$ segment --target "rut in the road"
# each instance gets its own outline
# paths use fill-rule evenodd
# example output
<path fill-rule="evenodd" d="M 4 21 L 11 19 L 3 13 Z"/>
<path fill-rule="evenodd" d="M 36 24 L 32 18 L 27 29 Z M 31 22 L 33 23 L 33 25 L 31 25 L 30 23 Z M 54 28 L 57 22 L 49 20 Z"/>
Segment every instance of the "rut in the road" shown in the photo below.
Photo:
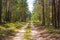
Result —
<path fill-rule="evenodd" d="M 36 29 L 33 24 L 32 22 L 31 24 L 31 29 L 32 27 L 31 36 L 31 40 L 45 40 L 43 38 L 38 35 L 36 35 L 40 32 L 36 31 Z"/>

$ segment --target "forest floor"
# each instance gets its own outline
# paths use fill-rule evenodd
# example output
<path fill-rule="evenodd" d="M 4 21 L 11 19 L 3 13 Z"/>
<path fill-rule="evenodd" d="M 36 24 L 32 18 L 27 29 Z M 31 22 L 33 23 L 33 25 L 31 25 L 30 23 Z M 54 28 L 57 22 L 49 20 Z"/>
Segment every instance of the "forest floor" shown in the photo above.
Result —
<path fill-rule="evenodd" d="M 42 26 L 38 23 L 34 23 L 35 28 L 37 28 L 37 31 L 40 33 L 37 34 L 38 36 L 43 38 L 45 40 L 60 40 L 60 29 L 54 29 L 53 27 L 51 28 L 46 27 L 48 28 L 44 28 L 44 26 Z M 50 25 L 50 27 L 51 27 L 51 26 Z"/>
<path fill-rule="evenodd" d="M 42 29 L 37 29 L 34 24 L 35 23 L 28 23 L 23 27 L 22 26 L 21 30 L 19 30 L 19 32 L 12 38 L 14 39 L 8 39 L 11 40 L 60 40 L 60 32 L 59 34 L 53 34 L 49 33 L 47 29 L 41 30 Z M 59 38 L 57 37 L 58 35 L 59 37 Z"/>

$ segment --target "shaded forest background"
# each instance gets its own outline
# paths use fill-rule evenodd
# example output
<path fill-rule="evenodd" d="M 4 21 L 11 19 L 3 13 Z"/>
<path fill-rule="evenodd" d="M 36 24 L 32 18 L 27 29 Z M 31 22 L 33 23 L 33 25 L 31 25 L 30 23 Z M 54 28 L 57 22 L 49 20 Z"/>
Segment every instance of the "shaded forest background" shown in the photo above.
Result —
<path fill-rule="evenodd" d="M 41 25 L 48 25 L 49 28 L 49 25 L 53 25 L 54 28 L 59 28 L 60 25 L 60 9 L 59 6 L 60 6 L 60 3 L 59 3 L 60 1 L 59 0 L 36 0 L 34 4 L 34 10 L 33 10 L 33 14 L 32 14 L 33 16 L 32 16 L 32 20 L 40 21 L 40 23 Z M 35 16 L 34 16 L 35 15 Z M 37 16 L 36 15 L 37 15 Z M 33 18 L 34 17 L 34 18 Z"/>
<path fill-rule="evenodd" d="M 2 0 L 0 1 L 0 25 L 1 23 L 6 23 L 6 22 L 16 22 L 16 21 L 24 22 L 25 21 L 26 22 L 26 20 L 32 19 L 34 21 L 34 20 L 40 21 L 42 25 L 45 25 L 46 24 L 46 25 L 54 25 L 55 26 L 55 28 L 59 28 L 59 24 L 60 24 L 60 14 L 59 14 L 60 12 L 59 11 L 60 11 L 60 8 L 59 8 L 60 6 L 59 5 L 60 5 L 60 3 L 59 3 L 60 1 L 59 0 L 37 0 L 34 2 L 34 8 L 31 16 L 31 12 L 28 10 L 28 4 L 27 4 L 27 0 L 23 0 L 21 1 L 21 0 Z M 31 17 L 32 16 L 32 17 Z"/>

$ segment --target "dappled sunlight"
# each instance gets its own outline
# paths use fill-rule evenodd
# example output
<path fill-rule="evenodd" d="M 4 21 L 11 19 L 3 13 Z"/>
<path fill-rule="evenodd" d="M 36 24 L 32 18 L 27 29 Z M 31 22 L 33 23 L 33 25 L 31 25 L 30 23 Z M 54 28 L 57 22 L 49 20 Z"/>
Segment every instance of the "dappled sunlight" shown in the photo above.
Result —
<path fill-rule="evenodd" d="M 36 35 L 38 32 L 34 30 L 32 30 L 31 33 L 31 35 Z"/>

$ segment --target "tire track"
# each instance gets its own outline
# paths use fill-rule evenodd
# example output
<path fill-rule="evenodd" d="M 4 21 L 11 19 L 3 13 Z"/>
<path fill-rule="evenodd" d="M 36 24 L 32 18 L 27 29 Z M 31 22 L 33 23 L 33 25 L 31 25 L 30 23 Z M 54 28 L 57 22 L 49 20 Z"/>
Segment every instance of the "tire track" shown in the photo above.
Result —
<path fill-rule="evenodd" d="M 34 40 L 44 40 L 44 38 L 39 36 L 40 35 L 36 35 L 40 32 L 37 32 L 35 27 L 34 26 L 32 22 L 31 25 L 32 30 L 31 35 L 31 39 Z"/>

